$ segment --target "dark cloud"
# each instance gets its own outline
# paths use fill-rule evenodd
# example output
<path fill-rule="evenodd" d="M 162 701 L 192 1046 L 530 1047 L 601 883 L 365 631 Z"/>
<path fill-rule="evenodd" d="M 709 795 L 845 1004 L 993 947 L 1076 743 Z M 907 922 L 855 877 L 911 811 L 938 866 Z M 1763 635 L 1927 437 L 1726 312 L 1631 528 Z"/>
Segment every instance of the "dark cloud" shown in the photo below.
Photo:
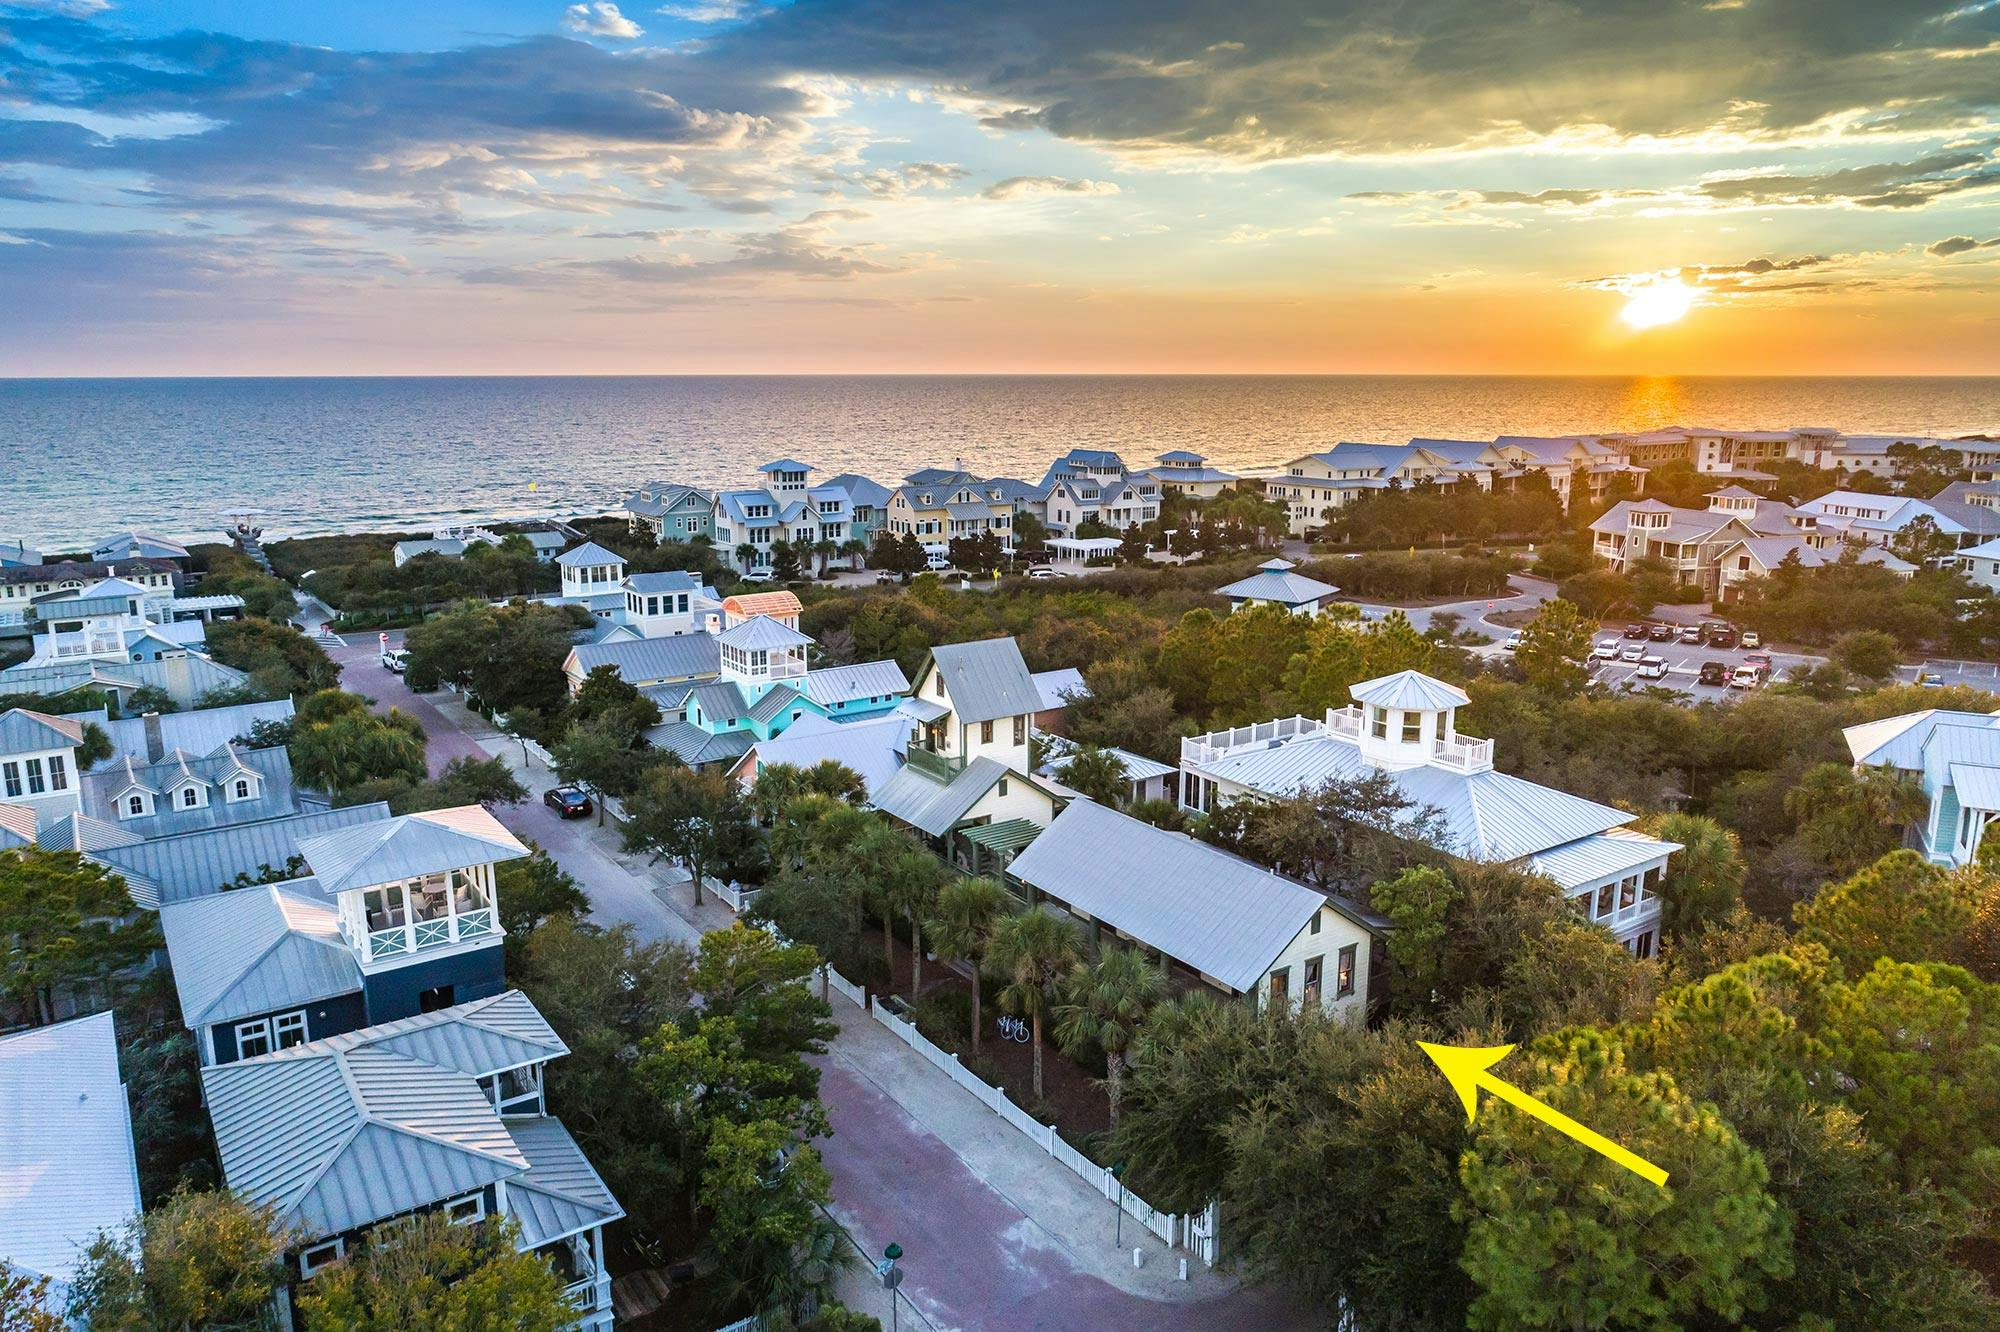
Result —
<path fill-rule="evenodd" d="M 1959 235 L 1943 239 L 1932 244 L 1926 248 L 1926 252 L 1935 257 L 1943 258 L 1977 250 L 2000 248 L 2000 235 L 1983 241 L 1967 236 Z"/>
<path fill-rule="evenodd" d="M 1682 136 L 1717 130 L 1781 138 L 1870 107 L 1856 129 L 1937 130 L 1991 122 L 2000 93 L 1985 49 L 2000 31 L 2000 11 L 1951 0 L 1766 0 L 1722 10 L 1690 0 L 1593 0 L 1586 4 L 1550 4 L 1542 0 L 1449 0 L 1389 5 L 1370 0 L 1240 0 L 1232 4 L 1114 0 L 1079 6 L 1068 0 L 822 0 L 776 8 L 717 39 L 710 51 L 728 63 L 869 78 L 928 81 L 989 104 L 986 125 L 1130 147 L 1261 157 L 1462 148 L 1600 128 L 1615 136 Z"/>

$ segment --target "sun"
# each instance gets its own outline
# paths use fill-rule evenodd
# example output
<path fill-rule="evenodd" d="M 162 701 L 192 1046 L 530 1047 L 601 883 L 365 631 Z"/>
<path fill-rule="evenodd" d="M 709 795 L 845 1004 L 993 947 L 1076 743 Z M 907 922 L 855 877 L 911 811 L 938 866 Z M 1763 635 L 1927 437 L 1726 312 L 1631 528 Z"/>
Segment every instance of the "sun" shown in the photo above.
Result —
<path fill-rule="evenodd" d="M 1647 329 L 1675 322 L 1687 314 L 1695 303 L 1697 293 L 1678 279 L 1654 281 L 1631 290 L 1619 316 L 1633 329 Z"/>

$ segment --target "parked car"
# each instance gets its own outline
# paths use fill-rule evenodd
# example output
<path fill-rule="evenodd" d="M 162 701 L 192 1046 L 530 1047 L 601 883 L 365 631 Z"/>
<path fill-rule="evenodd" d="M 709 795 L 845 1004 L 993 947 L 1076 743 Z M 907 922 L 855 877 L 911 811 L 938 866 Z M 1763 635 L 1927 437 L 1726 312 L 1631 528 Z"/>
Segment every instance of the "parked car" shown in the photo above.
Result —
<path fill-rule="evenodd" d="M 1051 579 L 1059 576 L 1058 572 L 1048 565 L 1040 565 L 1030 568 L 1027 572 L 1027 576 L 1032 579 Z"/>
<path fill-rule="evenodd" d="M 1655 655 L 1649 655 L 1644 657 L 1634 675 L 1636 679 L 1655 680 L 1663 680 L 1667 673 L 1665 659 Z"/>
<path fill-rule="evenodd" d="M 1762 646 L 1761 636 L 1758 632 L 1745 630 L 1741 635 L 1740 641 L 1743 648 L 1748 649 L 1756 649 Z"/>
<path fill-rule="evenodd" d="M 399 675 L 403 674 L 407 670 L 408 654 L 406 650 L 401 648 L 390 648 L 382 650 L 380 658 L 381 664 L 388 670 Z"/>
<path fill-rule="evenodd" d="M 1729 649 L 1737 646 L 1738 636 L 1734 626 L 1724 623 L 1710 625 L 1708 642 L 1709 646 L 1720 649 Z"/>
<path fill-rule="evenodd" d="M 1647 654 L 1642 646 L 1634 645 L 1624 648 L 1620 658 L 1625 663 L 1640 663 Z"/>
<path fill-rule="evenodd" d="M 1772 674 L 1774 667 L 1773 658 L 1768 654 L 1759 652 L 1746 655 L 1743 664 L 1757 670 L 1763 675 L 1767 677 Z"/>
<path fill-rule="evenodd" d="M 1755 689 L 1762 681 L 1761 672 L 1755 667 L 1746 664 L 1737 667 L 1730 677 L 1729 687 L 1736 689 Z"/>
<path fill-rule="evenodd" d="M 542 801 L 564 819 L 585 817 L 594 812 L 593 802 L 586 793 L 576 787 L 557 787 L 546 790 Z"/>
<path fill-rule="evenodd" d="M 1647 626 L 1643 623 L 1628 623 L 1623 633 L 1623 638 L 1627 640 L 1644 640 L 1647 634 Z"/>
<path fill-rule="evenodd" d="M 1504 651 L 1513 652 L 1517 651 L 1521 643 L 1523 635 L 1521 630 L 1513 630 L 1502 644 Z"/>
<path fill-rule="evenodd" d="M 1706 640 L 1706 629 L 1700 625 L 1687 625 L 1680 630 L 1678 637 L 1679 642 L 1684 645 L 1697 646 L 1704 644 Z"/>
<path fill-rule="evenodd" d="M 941 572 L 951 568 L 951 562 L 947 556 L 936 554 L 931 554 L 926 559 L 926 568 L 934 572 Z"/>
<path fill-rule="evenodd" d="M 894 573 L 887 571 L 878 571 L 876 577 L 875 581 L 877 585 L 892 584 L 897 581 L 897 577 Z"/>
<path fill-rule="evenodd" d="M 1652 625 L 1648 630 L 1647 637 L 1648 641 L 1660 643 L 1671 642 L 1675 639 L 1675 627 L 1669 624 L 1661 623 Z"/>
<path fill-rule="evenodd" d="M 1607 637 L 1596 644 L 1592 655 L 1595 659 L 1606 661 L 1616 661 L 1620 653 L 1620 641 L 1614 637 Z"/>
<path fill-rule="evenodd" d="M 750 570 L 742 574 L 743 581 L 753 583 L 769 583 L 775 581 L 775 574 L 768 568 L 760 568 Z"/>
<path fill-rule="evenodd" d="M 1712 660 L 1702 662 L 1698 670 L 1697 681 L 1699 685 L 1714 687 L 1724 687 L 1729 683 L 1730 669 L 1726 663 Z"/>

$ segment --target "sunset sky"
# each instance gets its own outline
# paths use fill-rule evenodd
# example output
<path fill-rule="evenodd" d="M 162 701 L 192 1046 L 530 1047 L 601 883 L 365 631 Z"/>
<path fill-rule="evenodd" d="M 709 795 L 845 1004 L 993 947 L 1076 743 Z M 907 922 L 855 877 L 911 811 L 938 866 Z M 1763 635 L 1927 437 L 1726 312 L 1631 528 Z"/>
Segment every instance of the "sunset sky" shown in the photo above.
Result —
<path fill-rule="evenodd" d="M 2000 374 L 2000 0 L 1575 0 L 888 0 L 343 3 L 339 0 L 0 0 L 0 375 L 114 374 L 1162 371 L 1821 374 Z"/>

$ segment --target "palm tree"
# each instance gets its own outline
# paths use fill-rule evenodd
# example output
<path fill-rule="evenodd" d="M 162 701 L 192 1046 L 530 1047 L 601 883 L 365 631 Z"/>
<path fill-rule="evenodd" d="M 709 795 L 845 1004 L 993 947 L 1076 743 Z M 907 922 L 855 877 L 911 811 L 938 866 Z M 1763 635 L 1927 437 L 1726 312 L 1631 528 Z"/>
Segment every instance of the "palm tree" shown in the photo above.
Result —
<path fill-rule="evenodd" d="M 999 884 L 986 878 L 963 878 L 945 886 L 938 895 L 927 925 L 933 948 L 944 962 L 966 961 L 973 964 L 971 1020 L 971 1046 L 975 1058 L 979 1052 L 981 1028 L 981 967 L 995 923 L 1006 904 L 1006 894 Z"/>
<path fill-rule="evenodd" d="M 949 873 L 944 864 L 926 850 L 912 849 L 901 854 L 886 869 L 884 880 L 884 900 L 889 909 L 905 916 L 911 924 L 912 977 L 911 996 L 913 1000 L 921 996 L 921 966 L 923 958 L 922 921 L 932 910 Z"/>
<path fill-rule="evenodd" d="M 1708 817 L 1675 811 L 1649 820 L 1643 825 L 1650 834 L 1683 847 L 1673 859 L 1660 886 L 1662 931 L 1674 937 L 1690 934 L 1727 915 L 1738 900 L 1746 871 L 1737 834 Z"/>
<path fill-rule="evenodd" d="M 866 542 L 857 538 L 850 538 L 840 544 L 839 553 L 849 560 L 850 569 L 858 569 L 860 559 L 867 554 L 869 548 Z"/>
<path fill-rule="evenodd" d="M 1064 1001 L 1055 1008 L 1057 1044 L 1072 1055 L 1094 1043 L 1104 1051 L 1107 1066 L 1106 1087 L 1112 1125 L 1117 1123 L 1127 1054 L 1144 1017 L 1166 994 L 1166 981 L 1161 971 L 1136 949 L 1107 948 L 1094 965 L 1078 965 L 1063 982 Z"/>
<path fill-rule="evenodd" d="M 824 538 L 812 544 L 812 552 L 818 563 L 818 572 L 823 575 L 831 558 L 838 553 L 839 547 L 837 543 Z"/>
<path fill-rule="evenodd" d="M 1056 768 L 1055 775 L 1064 785 L 1111 809 L 1121 809 L 1130 798 L 1131 782 L 1124 761 L 1111 751 L 1083 744 L 1073 750 L 1070 757 Z"/>
<path fill-rule="evenodd" d="M 781 813 L 798 797 L 808 793 L 809 787 L 804 771 L 791 763 L 759 764 L 756 778 L 748 796 L 759 822 L 768 827 L 773 824 Z"/>
<path fill-rule="evenodd" d="M 1009 981 L 998 997 L 1008 1012 L 1025 1014 L 1031 1019 L 1033 1043 L 1033 1089 L 1037 1101 L 1043 1099 L 1043 1030 L 1053 987 L 1077 965 L 1080 959 L 1078 936 L 1068 922 L 1043 910 L 1031 910 L 1003 919 L 994 929 L 984 964 L 990 973 Z"/>
<path fill-rule="evenodd" d="M 893 920 L 897 907 L 889 891 L 887 881 L 899 859 L 910 852 L 922 850 L 911 838 L 878 816 L 836 851 L 845 870 L 881 914 L 884 937 L 884 953 L 893 986 Z"/>

